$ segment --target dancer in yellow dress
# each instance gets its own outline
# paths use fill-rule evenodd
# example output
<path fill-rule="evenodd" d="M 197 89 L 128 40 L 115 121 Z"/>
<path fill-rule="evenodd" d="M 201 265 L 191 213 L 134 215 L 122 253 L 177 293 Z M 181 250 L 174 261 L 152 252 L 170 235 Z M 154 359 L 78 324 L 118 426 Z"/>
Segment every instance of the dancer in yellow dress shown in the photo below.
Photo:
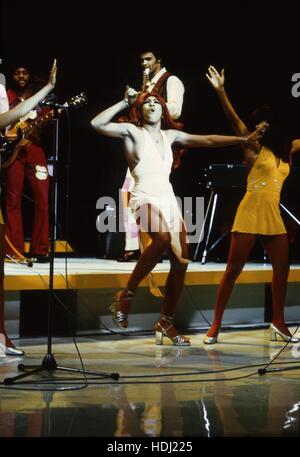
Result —
<path fill-rule="evenodd" d="M 171 268 L 167 279 L 165 294 L 161 310 L 161 316 L 155 327 L 157 344 L 162 344 L 163 336 L 167 336 L 174 345 L 190 345 L 189 339 L 181 335 L 173 325 L 172 320 L 175 313 L 176 306 L 181 294 L 188 261 L 188 249 L 185 228 L 169 179 L 173 159 L 171 147 L 174 143 L 190 148 L 213 147 L 220 147 L 243 143 L 251 144 L 255 142 L 259 132 L 245 136 L 192 135 L 178 130 L 180 125 L 171 118 L 163 98 L 157 94 L 145 93 L 140 96 L 133 105 L 129 115 L 130 122 L 120 123 L 112 122 L 113 118 L 131 102 L 129 91 L 126 92 L 125 99 L 100 113 L 91 122 L 92 126 L 101 134 L 122 139 L 128 164 L 135 182 L 130 201 L 132 208 L 136 214 L 139 229 L 151 238 L 152 242 L 143 252 L 136 265 L 129 279 L 126 289 L 117 293 L 111 308 L 114 320 L 120 328 L 126 328 L 128 324 L 128 312 L 135 291 L 142 279 L 147 276 L 157 263 L 166 249 L 168 250 Z M 162 126 L 168 130 L 161 130 Z"/>
<path fill-rule="evenodd" d="M 269 107 L 264 106 L 254 112 L 252 122 L 256 124 L 264 120 L 269 123 L 268 129 L 265 135 L 254 145 L 243 145 L 245 153 L 245 159 L 249 166 L 250 170 L 247 181 L 247 191 L 238 208 L 232 229 L 230 250 L 226 269 L 217 292 L 214 317 L 213 322 L 204 339 L 205 344 L 216 344 L 222 321 L 222 317 L 236 280 L 245 264 L 258 235 L 260 236 L 271 262 L 273 270 L 272 292 L 273 317 L 270 329 L 270 338 L 275 341 L 278 337 L 284 341 L 295 343 L 300 342 L 299 338 L 293 337 L 286 326 L 284 318 L 284 307 L 289 269 L 288 256 L 288 240 L 286 230 L 280 214 L 280 194 L 283 183 L 289 173 L 290 153 L 290 148 L 285 144 L 279 128 L 273 120 Z M 224 111 L 237 135 L 249 135 L 249 130 L 236 113 L 227 96 L 224 86 L 224 69 L 220 75 L 215 68 L 210 66 L 208 70 L 207 78 L 217 93 Z"/>

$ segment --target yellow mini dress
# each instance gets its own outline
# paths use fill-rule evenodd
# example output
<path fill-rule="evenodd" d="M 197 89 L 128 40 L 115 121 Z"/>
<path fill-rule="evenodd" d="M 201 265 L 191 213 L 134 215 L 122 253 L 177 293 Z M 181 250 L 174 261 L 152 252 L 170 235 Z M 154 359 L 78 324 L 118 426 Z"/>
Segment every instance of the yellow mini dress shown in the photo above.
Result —
<path fill-rule="evenodd" d="M 276 157 L 270 149 L 263 147 L 258 156 L 247 178 L 247 190 L 245 195 L 239 205 L 231 231 L 235 232 L 268 235 L 275 235 L 287 233 L 281 216 L 279 206 L 280 200 L 280 193 L 284 182 L 289 173 L 289 164 L 280 160 L 279 165 L 277 165 Z"/>
<path fill-rule="evenodd" d="M 3 225 L 4 223 L 4 222 L 1 209 L 0 210 L 0 224 Z"/>

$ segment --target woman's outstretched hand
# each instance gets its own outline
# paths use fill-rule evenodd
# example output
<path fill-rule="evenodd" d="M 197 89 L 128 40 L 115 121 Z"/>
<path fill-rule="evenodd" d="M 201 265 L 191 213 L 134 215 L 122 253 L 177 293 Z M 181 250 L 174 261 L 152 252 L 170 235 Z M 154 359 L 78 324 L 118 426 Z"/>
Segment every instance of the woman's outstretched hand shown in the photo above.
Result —
<path fill-rule="evenodd" d="M 124 98 L 127 102 L 130 107 L 136 100 L 139 94 L 136 90 L 128 86 L 126 86 L 126 90 L 125 93 Z"/>
<path fill-rule="evenodd" d="M 208 73 L 206 73 L 206 76 L 215 90 L 219 91 L 223 89 L 224 88 L 225 78 L 224 74 L 224 70 L 223 68 L 220 75 L 217 70 L 213 66 L 209 66 L 208 69 Z"/>
<path fill-rule="evenodd" d="M 256 126 L 256 130 L 251 133 L 247 138 L 246 143 L 250 145 L 257 146 L 258 142 L 266 132 L 268 130 L 269 126 L 269 125 L 266 121 L 262 121 L 261 123 Z"/>

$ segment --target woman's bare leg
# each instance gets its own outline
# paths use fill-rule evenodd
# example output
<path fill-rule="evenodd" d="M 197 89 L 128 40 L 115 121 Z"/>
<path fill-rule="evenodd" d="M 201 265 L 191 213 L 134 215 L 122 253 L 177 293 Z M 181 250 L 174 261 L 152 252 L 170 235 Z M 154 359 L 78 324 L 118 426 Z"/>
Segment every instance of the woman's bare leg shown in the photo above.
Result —
<path fill-rule="evenodd" d="M 164 301 L 162 305 L 161 314 L 174 317 L 176 307 L 181 295 L 184 283 L 185 276 L 188 264 L 186 263 L 181 263 L 176 256 L 171 247 L 169 247 L 168 252 L 169 257 L 170 261 L 170 271 L 167 278 L 165 290 L 165 294 Z M 188 245 L 186 241 L 186 231 L 184 225 L 182 225 L 182 230 L 180 234 L 180 239 L 182 251 L 182 257 L 188 260 L 189 258 Z"/>
<path fill-rule="evenodd" d="M 171 247 L 168 250 L 171 268 L 167 278 L 165 290 L 165 295 L 161 310 L 160 320 L 155 324 L 155 329 L 158 334 L 158 339 L 157 344 L 162 344 L 162 335 L 168 336 L 175 345 L 190 345 L 190 339 L 181 335 L 180 334 L 173 324 L 173 319 L 176 309 L 179 300 L 182 292 L 188 263 L 181 263 L 176 256 Z M 188 245 L 186 241 L 186 234 L 185 227 L 182 226 L 181 238 L 182 256 L 183 258 L 188 259 L 189 254 L 188 251 Z"/>
<path fill-rule="evenodd" d="M 127 284 L 127 290 L 134 292 L 140 283 L 152 270 L 159 261 L 165 251 L 170 245 L 171 237 L 167 226 L 158 210 L 154 207 L 150 205 L 145 205 L 139 209 L 140 215 L 139 222 L 144 231 L 148 233 L 151 238 L 152 242 L 143 252 L 137 262 Z"/>
<path fill-rule="evenodd" d="M 229 255 L 226 270 L 223 276 L 217 292 L 213 323 L 207 333 L 207 337 L 217 337 L 222 321 L 223 314 L 233 289 L 236 280 L 240 274 L 248 258 L 250 252 L 256 240 L 256 235 L 252 234 L 240 233 L 235 232 L 231 234 L 231 241 Z"/>
<path fill-rule="evenodd" d="M 288 253 L 289 249 L 288 244 L 288 239 L 286 234 L 281 234 L 283 235 L 269 236 L 263 238 L 265 248 L 270 259 L 273 268 L 272 287 L 273 317 L 272 322 L 278 329 L 287 335 L 291 335 L 285 323 L 284 316 L 284 308 L 286 295 L 288 274 L 289 274 L 289 268 Z"/>
<path fill-rule="evenodd" d="M 136 265 L 128 281 L 126 289 L 119 291 L 115 296 L 112 304 L 110 307 L 115 323 L 121 328 L 128 328 L 128 314 L 135 290 L 143 279 L 148 275 L 158 262 L 166 249 L 170 246 L 171 237 L 167 227 L 159 211 L 154 207 L 148 204 L 141 206 L 139 211 L 140 215 L 138 222 L 145 233 L 146 232 L 150 237 L 152 242 L 143 252 L 138 260 Z"/>

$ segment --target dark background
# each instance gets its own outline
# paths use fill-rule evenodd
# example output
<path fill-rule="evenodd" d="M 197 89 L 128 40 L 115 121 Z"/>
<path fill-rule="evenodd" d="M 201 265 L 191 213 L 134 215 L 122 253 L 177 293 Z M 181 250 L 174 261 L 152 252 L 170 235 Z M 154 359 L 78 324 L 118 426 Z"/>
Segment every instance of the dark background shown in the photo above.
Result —
<path fill-rule="evenodd" d="M 107 4 L 103 2 L 87 1 L 74 5 L 70 2 L 1 2 L 1 56 L 4 62 L 1 72 L 13 62 L 22 60 L 31 64 L 37 74 L 47 77 L 54 56 L 58 61 L 58 75 L 56 93 L 61 102 L 84 90 L 88 97 L 88 106 L 71 112 L 71 132 L 69 240 L 79 255 L 97 255 L 98 237 L 95 227 L 96 201 L 102 195 L 116 196 L 127 169 L 118 140 L 104 138 L 93 131 L 89 123 L 92 117 L 102 109 L 122 98 L 126 84 L 139 88 L 142 78 L 138 63 L 138 51 L 148 47 L 159 49 L 168 70 L 180 77 L 186 88 L 183 112 L 184 130 L 195 133 L 232 134 L 215 94 L 205 76 L 209 64 L 225 68 L 227 89 L 233 102 L 242 118 L 247 122 L 254 107 L 269 102 L 281 115 L 292 137 L 300 137 L 300 100 L 291 96 L 292 75 L 300 71 L 297 10 L 294 2 L 285 2 L 284 8 L 265 1 L 257 6 L 252 2 L 205 3 L 196 1 L 179 4 L 174 2 L 156 3 L 146 6 L 128 2 Z M 204 169 L 210 163 L 241 163 L 243 153 L 239 147 L 216 150 L 190 150 L 184 158 L 181 167 L 172 178 L 177 195 L 207 195 L 203 182 Z M 65 188 L 68 135 L 66 118 L 60 120 L 60 199 L 62 200 Z M 225 229 L 233 215 L 237 197 L 232 193 L 224 197 L 215 228 L 215 237 Z M 300 218 L 298 196 L 293 192 L 286 197 L 295 215 Z M 298 233 L 292 255 L 300 257 Z M 295 165 L 300 165 L 300 155 L 295 160 Z M 65 224 L 61 213 L 60 221 L 64 228 Z M 63 214 L 66 209 L 62 201 Z"/>

